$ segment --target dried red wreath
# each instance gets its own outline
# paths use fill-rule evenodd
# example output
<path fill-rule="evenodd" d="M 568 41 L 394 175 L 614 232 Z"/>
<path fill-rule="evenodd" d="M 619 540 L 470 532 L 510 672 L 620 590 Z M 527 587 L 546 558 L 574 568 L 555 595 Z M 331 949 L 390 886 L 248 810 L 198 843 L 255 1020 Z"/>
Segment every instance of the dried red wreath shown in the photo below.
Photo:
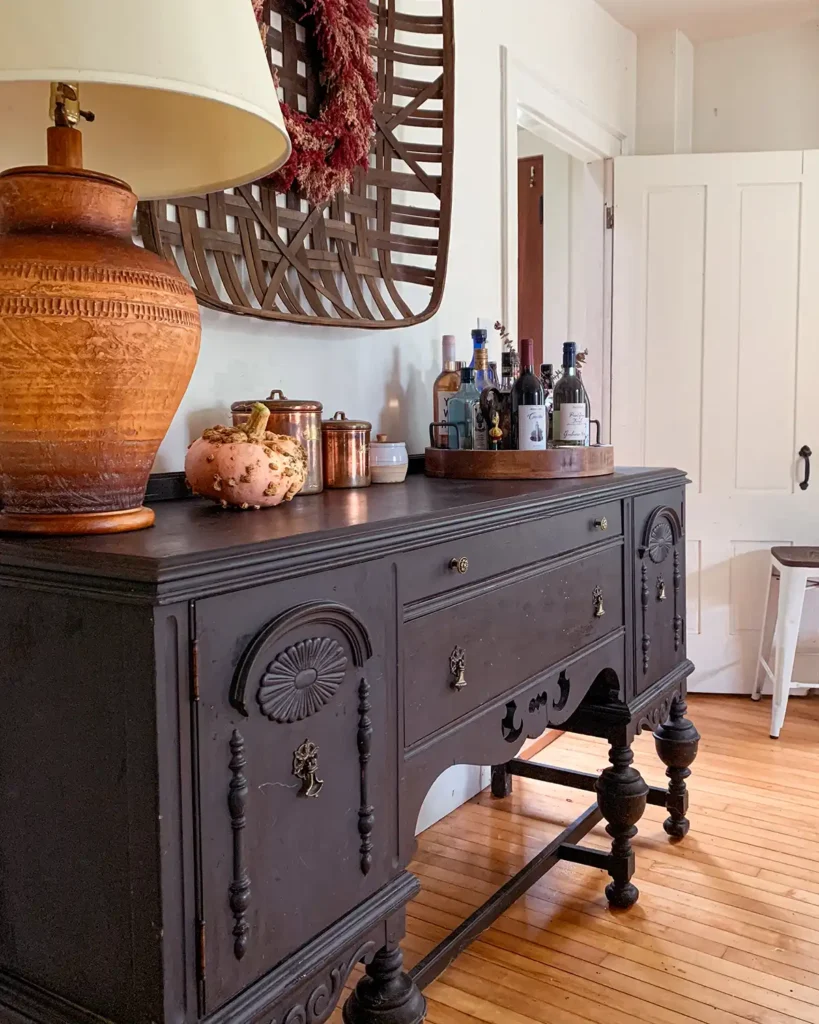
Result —
<path fill-rule="evenodd" d="M 304 20 L 308 32 L 312 33 L 321 59 L 320 80 L 325 94 L 318 119 L 312 118 L 283 102 L 282 111 L 293 146 L 291 159 L 270 178 L 275 188 L 283 193 L 294 189 L 313 204 L 326 202 L 342 189 L 349 189 L 355 168 L 367 168 L 374 127 L 374 107 L 378 93 L 369 45 L 374 19 L 367 0 L 298 0 L 305 8 Z M 264 0 L 251 0 L 263 33 L 267 30 L 263 22 Z"/>

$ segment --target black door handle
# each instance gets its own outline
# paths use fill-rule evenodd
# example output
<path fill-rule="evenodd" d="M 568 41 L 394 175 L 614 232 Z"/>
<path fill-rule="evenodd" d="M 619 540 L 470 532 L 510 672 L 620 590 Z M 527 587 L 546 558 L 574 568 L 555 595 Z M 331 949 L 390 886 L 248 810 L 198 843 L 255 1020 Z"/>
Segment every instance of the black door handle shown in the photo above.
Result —
<path fill-rule="evenodd" d="M 810 460 L 812 453 L 811 449 L 806 445 L 799 450 L 799 457 L 805 459 L 805 472 L 804 479 L 799 486 L 804 492 L 808 489 L 810 482 L 810 475 L 811 469 L 810 464 Z"/>

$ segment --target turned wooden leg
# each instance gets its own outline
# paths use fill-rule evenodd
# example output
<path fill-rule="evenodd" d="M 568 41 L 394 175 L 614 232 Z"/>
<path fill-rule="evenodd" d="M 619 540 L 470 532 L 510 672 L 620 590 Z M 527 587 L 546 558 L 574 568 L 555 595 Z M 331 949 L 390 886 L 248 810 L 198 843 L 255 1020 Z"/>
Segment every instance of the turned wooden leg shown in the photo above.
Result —
<path fill-rule="evenodd" d="M 513 776 L 509 771 L 506 764 L 493 765 L 491 769 L 491 791 L 494 798 L 504 798 L 512 795 L 513 789 Z"/>
<path fill-rule="evenodd" d="M 399 946 L 386 946 L 378 951 L 343 1008 L 343 1024 L 420 1024 L 426 1016 L 426 1001 L 414 982 L 403 970 L 403 955 Z"/>
<path fill-rule="evenodd" d="M 630 842 L 637 833 L 636 825 L 645 811 L 649 788 L 637 770 L 632 767 L 633 754 L 629 745 L 611 745 L 609 756 L 611 766 L 603 771 L 596 785 L 597 799 L 602 816 L 607 822 L 606 830 L 613 840 L 608 870 L 613 880 L 606 888 L 606 895 L 610 905 L 615 908 L 626 909 L 634 905 L 639 897 L 639 889 L 630 881 L 634 871 L 634 853 Z"/>
<path fill-rule="evenodd" d="M 682 840 L 688 832 L 690 824 L 686 816 L 689 799 L 685 780 L 691 775 L 690 766 L 696 758 L 700 736 L 694 725 L 686 718 L 687 704 L 684 695 L 673 699 L 668 720 L 657 728 L 654 734 L 657 755 L 666 766 L 666 775 L 669 779 L 668 794 L 666 806 L 670 816 L 664 821 L 664 829 L 672 839 Z"/>

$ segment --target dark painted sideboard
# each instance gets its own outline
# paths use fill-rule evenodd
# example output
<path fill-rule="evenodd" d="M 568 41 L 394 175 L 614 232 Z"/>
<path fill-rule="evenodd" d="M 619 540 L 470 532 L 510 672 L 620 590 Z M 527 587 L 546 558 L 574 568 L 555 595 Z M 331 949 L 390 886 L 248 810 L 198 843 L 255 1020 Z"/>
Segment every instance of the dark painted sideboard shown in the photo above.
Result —
<path fill-rule="evenodd" d="M 631 839 L 648 800 L 670 808 L 665 830 L 678 839 L 688 830 L 685 780 L 696 752 L 697 732 L 685 716 L 685 684 L 692 667 L 685 654 L 684 476 L 676 470 L 626 470 L 599 480 L 459 483 L 410 477 L 405 485 L 324 493 L 272 511 L 234 513 L 194 500 L 160 503 L 152 530 L 104 538 L 0 539 L 0 620 L 2 624 L 0 766 L 0 1020 L 28 1024 L 319 1024 L 330 1014 L 354 965 L 363 959 L 368 970 L 344 1008 L 347 1024 L 417 1024 L 426 1012 L 420 989 L 530 884 L 560 859 L 606 867 L 610 902 L 625 907 L 637 900 Z M 403 910 L 419 889 L 408 870 L 419 807 L 436 776 L 457 763 L 493 764 L 493 792 L 503 798 L 517 774 L 596 791 L 596 804 L 409 975 L 402 971 Z M 521 745 L 551 725 L 608 738 L 611 764 L 599 778 L 516 760 Z M 668 767 L 669 790 L 648 788 L 632 764 L 631 739 L 645 726 L 656 730 L 658 753 Z M 577 842 L 603 816 L 613 841 L 610 854 Z"/>

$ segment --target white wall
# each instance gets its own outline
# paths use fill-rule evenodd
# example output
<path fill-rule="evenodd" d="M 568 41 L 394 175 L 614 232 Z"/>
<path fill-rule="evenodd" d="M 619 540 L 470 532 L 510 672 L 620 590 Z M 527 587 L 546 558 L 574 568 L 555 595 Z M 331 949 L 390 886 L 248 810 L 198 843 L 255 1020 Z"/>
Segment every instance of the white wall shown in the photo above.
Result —
<path fill-rule="evenodd" d="M 694 51 L 694 152 L 720 152 L 770 150 L 798 150 L 819 148 L 819 20 L 776 31 L 700 43 Z"/>
<path fill-rule="evenodd" d="M 410 451 L 422 452 L 431 414 L 431 386 L 439 368 L 441 334 L 456 333 L 461 357 L 469 355 L 471 330 L 477 316 L 494 319 L 501 317 L 501 103 L 500 46 L 506 45 L 514 57 L 536 72 L 540 79 L 571 98 L 601 122 L 628 135 L 633 135 L 636 97 L 636 38 L 590 0 L 506 0 L 501 18 L 492 0 L 456 0 L 456 125 L 453 224 L 447 285 L 440 313 L 425 325 L 392 331 L 343 330 L 270 323 L 203 310 L 202 350 L 194 377 L 157 460 L 156 471 L 181 470 L 187 445 L 203 427 L 226 419 L 231 401 L 264 396 L 276 386 L 292 397 L 319 398 L 329 414 L 342 407 L 349 415 L 371 419 L 375 428 L 408 441 Z M 481 788 L 480 769 L 454 769 L 436 786 L 420 818 L 427 826 Z M 493 358 L 499 358 L 500 344 L 492 339 Z M 439 6 L 415 0 L 421 11 Z"/>
<path fill-rule="evenodd" d="M 666 30 L 639 36 L 638 43 L 636 150 L 640 155 L 691 152 L 693 124 L 694 48 L 689 39 L 680 30 Z"/>

